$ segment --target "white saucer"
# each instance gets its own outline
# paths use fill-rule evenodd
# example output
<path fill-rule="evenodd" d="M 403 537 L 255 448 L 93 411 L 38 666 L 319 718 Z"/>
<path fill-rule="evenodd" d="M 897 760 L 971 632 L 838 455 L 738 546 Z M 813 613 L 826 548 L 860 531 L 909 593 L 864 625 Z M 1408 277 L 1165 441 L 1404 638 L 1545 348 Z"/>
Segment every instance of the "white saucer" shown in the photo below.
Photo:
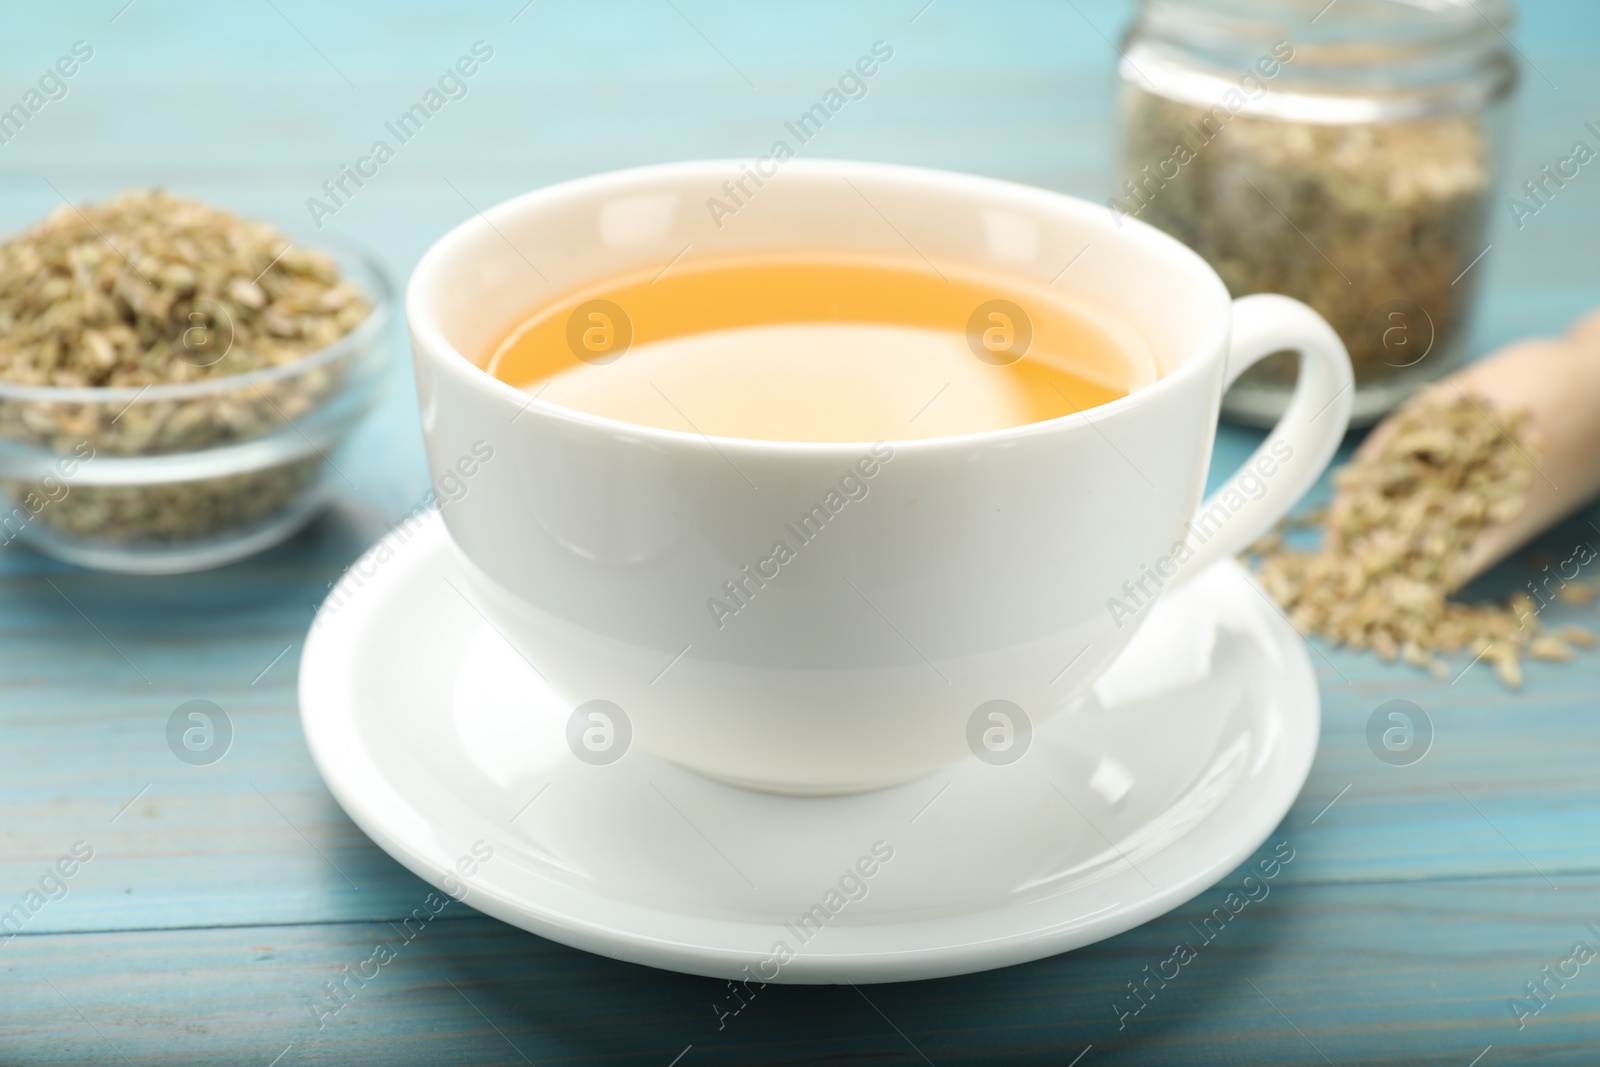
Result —
<path fill-rule="evenodd" d="M 1302 641 L 1236 564 L 1220 564 L 1162 600 L 1132 644 L 1084 701 L 1038 725 L 1022 759 L 1001 767 L 972 758 L 906 786 L 846 797 L 802 798 L 756 793 L 712 781 L 635 749 L 607 766 L 583 762 L 567 745 L 571 712 L 469 604 L 442 522 L 435 515 L 409 535 L 397 530 L 353 567 L 307 639 L 299 682 L 303 723 L 314 759 L 333 793 L 360 828 L 413 872 L 491 916 L 562 943 L 623 960 L 701 975 L 798 983 L 880 982 L 948 976 L 1037 959 L 1101 940 L 1162 914 L 1213 884 L 1252 854 L 1280 820 L 1304 784 L 1318 738 L 1320 702 Z"/>

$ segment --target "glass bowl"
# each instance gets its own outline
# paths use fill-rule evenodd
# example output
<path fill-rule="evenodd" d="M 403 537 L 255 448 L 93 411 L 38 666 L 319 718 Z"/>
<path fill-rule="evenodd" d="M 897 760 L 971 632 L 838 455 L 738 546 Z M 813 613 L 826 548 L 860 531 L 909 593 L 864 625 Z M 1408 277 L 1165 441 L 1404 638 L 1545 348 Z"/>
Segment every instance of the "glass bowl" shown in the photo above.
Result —
<path fill-rule="evenodd" d="M 0 547 L 18 539 L 49 555 L 83 566 L 128 573 L 175 573 L 215 567 L 253 554 L 289 537 L 319 512 L 341 474 L 332 456 L 375 400 L 393 353 L 388 329 L 394 306 L 394 287 L 368 254 L 325 248 L 373 307 L 365 319 L 339 340 L 294 362 L 236 375 L 179 384 L 118 388 L 29 386 L 0 382 Z M 224 359 L 231 338 L 207 335 L 193 351 L 222 349 Z"/>

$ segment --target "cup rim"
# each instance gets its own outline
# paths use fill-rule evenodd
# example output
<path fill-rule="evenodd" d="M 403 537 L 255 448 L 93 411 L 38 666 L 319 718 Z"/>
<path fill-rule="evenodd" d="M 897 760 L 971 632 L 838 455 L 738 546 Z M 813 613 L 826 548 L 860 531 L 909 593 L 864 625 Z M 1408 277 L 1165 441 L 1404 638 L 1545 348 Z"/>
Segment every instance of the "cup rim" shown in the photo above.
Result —
<path fill-rule="evenodd" d="M 417 356 L 453 374 L 470 376 L 478 385 L 518 405 L 521 411 L 588 429 L 632 436 L 660 446 L 704 445 L 744 452 L 822 454 L 859 451 L 876 443 L 872 441 L 797 441 L 712 435 L 656 427 L 593 414 L 539 399 L 487 372 L 446 339 L 426 299 L 446 261 L 461 246 L 479 236 L 481 223 L 498 234 L 498 221 L 556 204 L 566 197 L 608 189 L 646 192 L 654 182 L 692 175 L 723 176 L 747 160 L 717 159 L 654 164 L 575 178 L 523 193 L 473 214 L 436 240 L 418 261 L 407 283 L 403 304 Z M 1200 255 L 1175 238 L 1134 217 L 1113 218 L 1108 208 L 1068 194 L 1002 179 L 917 166 L 832 159 L 787 161 L 784 171 L 809 175 L 866 177 L 942 188 L 959 193 L 991 194 L 1074 215 L 1079 221 L 1118 239 L 1138 242 L 1151 257 L 1165 257 L 1212 291 L 1218 312 L 1178 367 L 1149 384 L 1111 401 L 1057 418 L 962 434 L 892 440 L 893 448 L 920 451 L 957 446 L 1003 444 L 1032 436 L 1067 431 L 1135 408 L 1150 399 L 1181 388 L 1212 359 L 1224 359 L 1231 326 L 1231 296 L 1218 274 Z"/>

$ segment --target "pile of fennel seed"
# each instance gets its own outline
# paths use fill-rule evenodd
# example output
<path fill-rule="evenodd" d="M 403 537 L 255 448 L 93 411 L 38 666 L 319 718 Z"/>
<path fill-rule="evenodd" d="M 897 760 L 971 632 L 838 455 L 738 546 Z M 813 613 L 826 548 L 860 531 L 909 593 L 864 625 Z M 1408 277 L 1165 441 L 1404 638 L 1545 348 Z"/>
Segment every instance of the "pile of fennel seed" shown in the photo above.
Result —
<path fill-rule="evenodd" d="M 344 384 L 350 360 L 311 360 L 369 319 L 372 302 L 325 251 L 297 246 L 273 225 L 159 189 L 124 191 L 98 204 L 62 205 L 25 231 L 0 241 L 0 439 L 64 457 L 156 456 L 215 448 L 279 432 L 335 397 Z M 315 456 L 222 476 L 165 482 L 79 483 L 66 493 L 53 478 L 0 477 L 0 513 L 71 537 L 123 543 L 189 541 L 250 525 L 291 504 L 313 484 L 325 457 Z M 280 367 L 289 369 L 266 380 L 232 385 L 228 379 Z M 212 381 L 216 387 L 165 396 L 160 386 L 202 386 Z"/>
<path fill-rule="evenodd" d="M 1513 411 L 1497 412 L 1498 430 L 1480 410 L 1488 401 L 1474 401 L 1443 385 L 1421 392 L 1392 416 L 1394 430 L 1374 453 L 1361 456 L 1336 472 L 1333 505 L 1304 524 L 1322 524 L 1323 543 L 1312 551 L 1287 547 L 1280 529 L 1250 548 L 1258 577 L 1299 631 L 1356 650 L 1371 650 L 1386 661 L 1403 660 L 1445 679 L 1453 672 L 1443 657 L 1458 654 L 1490 662 L 1503 683 L 1514 689 L 1522 684 L 1522 658 L 1563 661 L 1573 656 L 1573 646 L 1593 647 L 1596 635 L 1577 625 L 1549 633 L 1538 620 L 1539 606 L 1527 594 L 1515 593 L 1503 603 L 1466 603 L 1450 598 L 1468 576 L 1462 572 L 1477 539 L 1520 513 L 1536 467 L 1523 416 Z M 1560 589 L 1562 599 L 1583 604 L 1594 598 L 1591 586 L 1571 581 Z"/>

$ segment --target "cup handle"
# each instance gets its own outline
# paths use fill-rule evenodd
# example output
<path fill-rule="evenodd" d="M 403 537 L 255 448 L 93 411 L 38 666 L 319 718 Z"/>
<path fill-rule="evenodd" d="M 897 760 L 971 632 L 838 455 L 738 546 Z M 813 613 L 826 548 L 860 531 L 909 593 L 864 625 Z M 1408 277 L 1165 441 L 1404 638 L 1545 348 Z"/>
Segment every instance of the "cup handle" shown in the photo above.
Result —
<path fill-rule="evenodd" d="M 1312 487 L 1336 451 L 1347 428 L 1353 401 L 1353 375 L 1346 348 L 1336 333 L 1318 313 L 1304 303 L 1282 295 L 1261 294 L 1242 297 L 1233 302 L 1233 329 L 1222 386 L 1224 390 L 1251 366 L 1273 352 L 1296 349 L 1300 355 L 1298 380 L 1284 415 L 1262 443 L 1231 478 L 1203 501 L 1189 529 L 1188 543 L 1199 545 L 1183 565 L 1177 578 L 1193 577 L 1213 562 L 1236 555 L 1271 529 Z"/>

